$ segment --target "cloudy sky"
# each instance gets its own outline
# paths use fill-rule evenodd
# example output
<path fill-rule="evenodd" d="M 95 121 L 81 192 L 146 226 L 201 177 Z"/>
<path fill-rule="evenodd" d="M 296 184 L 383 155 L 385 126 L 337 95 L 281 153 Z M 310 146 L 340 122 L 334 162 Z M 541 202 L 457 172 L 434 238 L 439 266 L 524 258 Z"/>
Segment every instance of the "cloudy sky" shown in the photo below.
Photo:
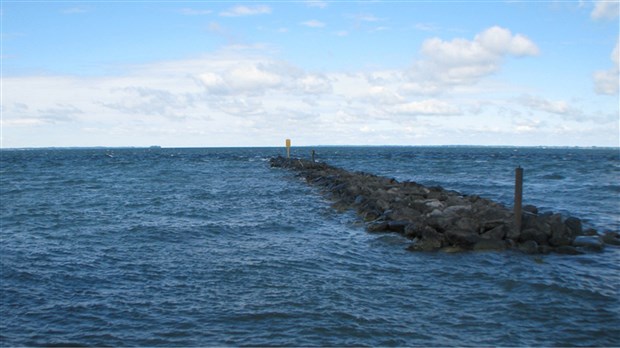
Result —
<path fill-rule="evenodd" d="M 295 145 L 508 145 L 619 146 L 619 2 L 615 1 L 391 1 L 381 2 L 307 1 L 223 2 L 201 1 L 94 1 L 74 2 L 2 1 L 2 147 L 87 146 L 279 146 L 289 137 Z"/>

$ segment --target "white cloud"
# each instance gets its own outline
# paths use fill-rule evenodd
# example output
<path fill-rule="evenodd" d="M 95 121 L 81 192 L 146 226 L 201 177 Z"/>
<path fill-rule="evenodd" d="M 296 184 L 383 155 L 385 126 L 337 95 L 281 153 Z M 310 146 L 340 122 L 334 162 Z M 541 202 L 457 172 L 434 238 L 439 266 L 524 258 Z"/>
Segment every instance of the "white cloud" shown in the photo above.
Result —
<path fill-rule="evenodd" d="M 428 40 L 421 46 L 419 58 L 410 69 L 372 70 L 361 72 L 312 72 L 285 61 L 275 59 L 269 46 L 251 46 L 235 45 L 198 58 L 160 62 L 134 67 L 125 74 L 105 77 L 84 77 L 52 76 L 3 78 L 4 95 L 2 124 L 5 146 L 146 145 L 159 144 L 163 146 L 244 146 L 277 144 L 285 137 L 294 137 L 297 144 L 434 144 L 497 142 L 532 132 L 543 134 L 563 121 L 587 126 L 592 117 L 565 100 L 552 100 L 526 94 L 519 98 L 494 93 L 483 79 L 501 68 L 506 57 L 534 56 L 538 50 L 531 40 L 495 26 L 469 39 Z M 543 119 L 546 123 L 513 122 L 517 118 L 525 120 Z"/>
<path fill-rule="evenodd" d="M 322 28 L 326 26 L 326 24 L 320 21 L 316 20 L 310 20 L 300 23 L 301 25 L 313 28 Z"/>
<path fill-rule="evenodd" d="M 400 114 L 416 116 L 452 116 L 462 114 L 462 112 L 459 108 L 444 101 L 435 99 L 430 99 L 428 100 L 418 101 L 399 104 L 393 106 L 388 109 L 391 114 Z"/>
<path fill-rule="evenodd" d="M 595 2 L 595 6 L 590 15 L 592 19 L 597 20 L 610 20 L 618 18 L 620 10 L 620 3 L 616 0 L 600 0 Z"/>
<path fill-rule="evenodd" d="M 580 120 L 584 118 L 584 113 L 582 110 L 572 106 L 567 101 L 561 100 L 550 100 L 535 96 L 529 95 L 523 95 L 517 99 L 521 105 L 525 106 L 534 111 L 541 111 L 562 116 L 567 119 Z"/>
<path fill-rule="evenodd" d="M 192 107 L 192 100 L 191 96 L 180 94 L 176 94 L 164 89 L 159 88 L 141 87 L 126 87 L 121 89 L 111 90 L 119 95 L 113 102 L 103 102 L 100 104 L 106 107 L 126 114 L 141 115 L 157 115 L 173 119 L 186 117 L 184 113 L 187 109 Z"/>
<path fill-rule="evenodd" d="M 368 89 L 368 93 L 365 98 L 376 102 L 381 105 L 388 105 L 401 104 L 406 102 L 405 98 L 397 92 L 391 89 L 384 86 L 372 86 Z"/>
<path fill-rule="evenodd" d="M 416 23 L 414 26 L 414 28 L 421 31 L 425 31 L 429 32 L 434 31 L 438 31 L 439 29 L 440 28 L 436 25 L 432 23 Z"/>
<path fill-rule="evenodd" d="M 332 89 L 331 81 L 326 77 L 322 75 L 316 74 L 307 74 L 297 80 L 298 88 L 302 93 L 311 94 L 322 94 L 331 93 Z"/>
<path fill-rule="evenodd" d="M 619 91 L 620 77 L 620 37 L 619 37 L 613 50 L 610 57 L 612 61 L 613 65 L 610 69 L 597 71 L 593 75 L 596 93 L 608 95 L 617 95 Z"/>
<path fill-rule="evenodd" d="M 434 89 L 438 85 L 446 86 L 463 85 L 470 85 L 476 83 L 482 78 L 499 71 L 505 57 L 511 56 L 520 57 L 537 55 L 539 51 L 538 47 L 528 38 L 520 34 L 513 35 L 508 29 L 494 26 L 476 35 L 473 40 L 458 38 L 448 42 L 438 38 L 427 39 L 423 44 L 421 50 L 422 58 L 415 63 L 411 75 L 411 80 L 420 83 L 431 84 L 423 89 Z"/>
<path fill-rule="evenodd" d="M 617 95 L 619 90 L 618 86 L 619 82 L 619 78 L 617 70 L 612 69 L 604 71 L 596 71 L 593 75 L 595 85 L 595 89 L 596 93 L 600 94 L 609 95 Z"/>
<path fill-rule="evenodd" d="M 322 96 L 332 93 L 332 83 L 327 75 L 308 73 L 290 64 L 259 55 L 260 48 L 232 47 L 199 59 L 164 62 L 137 67 L 128 75 L 103 78 L 92 77 L 86 78 L 61 77 L 15 78 L 3 79 L 7 103 L 3 108 L 4 125 L 27 125 L 57 123 L 83 124 L 85 128 L 93 129 L 135 127 L 131 123 L 138 120 L 156 126 L 171 122 L 224 122 L 223 117 L 263 117 L 268 113 L 277 120 L 279 110 L 287 109 L 300 111 L 308 107 L 306 101 L 323 102 Z M 322 109 L 325 105 L 317 105 Z"/>
<path fill-rule="evenodd" d="M 245 6 L 240 5 L 228 9 L 224 11 L 220 12 L 220 16 L 227 17 L 235 17 L 256 15 L 265 14 L 270 14 L 272 11 L 270 7 L 265 5 Z"/>
<path fill-rule="evenodd" d="M 494 26 L 477 35 L 474 39 L 474 45 L 479 44 L 481 48 L 497 55 L 503 55 L 510 54 L 518 57 L 536 55 L 539 53 L 537 46 L 527 38 L 519 34 L 514 35 L 507 29 L 496 26 Z"/>
<path fill-rule="evenodd" d="M 364 22 L 377 22 L 386 20 L 383 18 L 379 18 L 372 14 L 362 13 L 364 14 L 357 14 L 348 16 L 357 21 Z"/>
<path fill-rule="evenodd" d="M 209 93 L 222 96 L 256 96 L 268 93 L 283 93 L 299 95 L 313 95 L 330 93 L 332 89 L 331 80 L 322 74 L 309 74 L 298 68 L 286 63 L 263 58 L 255 58 L 257 59 L 215 60 L 203 67 L 204 71 L 195 76 Z"/>

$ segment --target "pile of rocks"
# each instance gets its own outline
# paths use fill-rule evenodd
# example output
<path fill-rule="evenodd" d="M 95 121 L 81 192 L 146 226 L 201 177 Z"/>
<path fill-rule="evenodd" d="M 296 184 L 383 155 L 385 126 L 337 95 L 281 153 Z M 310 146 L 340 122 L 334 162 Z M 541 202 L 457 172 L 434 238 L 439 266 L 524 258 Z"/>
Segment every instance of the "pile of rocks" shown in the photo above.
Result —
<path fill-rule="evenodd" d="M 291 169 L 299 173 L 309 184 L 317 186 L 334 201 L 332 206 L 339 211 L 354 209 L 366 223 L 368 232 L 397 232 L 413 240 L 408 249 L 414 251 L 500 250 L 513 247 L 527 253 L 545 253 L 552 252 L 578 254 L 584 250 L 601 251 L 605 243 L 620 245 L 620 235 L 616 232 L 609 232 L 600 236 L 592 229 L 584 231 L 580 220 L 573 217 L 565 218 L 558 214 L 547 213 L 539 214 L 537 208 L 529 205 L 523 208 L 522 230 L 516 230 L 512 211 L 498 203 L 473 195 L 465 195 L 438 187 L 428 187 L 409 181 L 402 182 L 392 179 L 361 172 L 354 173 L 322 163 L 318 163 L 305 160 L 277 157 L 270 160 L 271 166 Z"/>

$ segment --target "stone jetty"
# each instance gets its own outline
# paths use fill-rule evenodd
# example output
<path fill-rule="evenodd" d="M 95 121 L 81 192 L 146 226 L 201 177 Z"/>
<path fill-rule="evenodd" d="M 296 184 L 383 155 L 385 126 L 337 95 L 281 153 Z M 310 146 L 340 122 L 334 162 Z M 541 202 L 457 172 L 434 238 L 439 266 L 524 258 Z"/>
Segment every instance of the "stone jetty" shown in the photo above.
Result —
<path fill-rule="evenodd" d="M 370 233 L 393 232 L 399 233 L 412 240 L 409 251 L 433 251 L 440 250 L 450 252 L 466 250 L 491 250 L 516 249 L 528 254 L 549 253 L 579 254 L 585 251 L 601 251 L 605 244 L 620 244 L 620 235 L 616 232 L 608 232 L 602 235 L 591 229 L 584 231 L 580 219 L 551 213 L 539 213 L 536 207 L 529 205 L 523 206 L 522 229 L 516 230 L 513 211 L 498 203 L 475 195 L 465 195 L 438 187 L 426 187 L 411 181 L 403 182 L 362 172 L 351 172 L 322 163 L 299 159 L 277 157 L 270 160 L 271 166 L 294 170 L 311 185 L 316 186 L 334 202 L 331 206 L 340 211 L 354 209 L 366 224 L 366 228 Z"/>

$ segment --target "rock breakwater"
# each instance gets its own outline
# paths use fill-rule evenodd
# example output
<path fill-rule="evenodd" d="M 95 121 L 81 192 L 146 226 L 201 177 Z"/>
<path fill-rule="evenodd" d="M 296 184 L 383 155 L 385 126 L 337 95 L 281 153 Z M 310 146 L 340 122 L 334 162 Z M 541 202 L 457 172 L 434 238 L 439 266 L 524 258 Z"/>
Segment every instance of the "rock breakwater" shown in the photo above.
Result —
<path fill-rule="evenodd" d="M 608 232 L 602 235 L 591 229 L 584 231 L 580 219 L 551 213 L 539 213 L 536 207 L 529 205 L 523 207 L 522 229 L 518 230 L 515 226 L 513 212 L 499 203 L 474 195 L 465 195 L 438 187 L 427 187 L 411 181 L 400 182 L 396 180 L 362 172 L 351 172 L 325 164 L 301 159 L 291 159 L 277 157 L 270 160 L 271 166 L 293 170 L 310 184 L 318 187 L 334 202 L 332 206 L 338 210 L 355 209 L 360 217 L 365 221 L 367 230 L 372 233 L 387 232 L 397 232 L 412 240 L 409 250 L 418 251 L 502 250 L 510 248 L 533 254 L 554 252 L 569 254 L 578 254 L 584 251 L 601 251 L 606 243 L 613 244 L 620 240 L 618 232 Z"/>

